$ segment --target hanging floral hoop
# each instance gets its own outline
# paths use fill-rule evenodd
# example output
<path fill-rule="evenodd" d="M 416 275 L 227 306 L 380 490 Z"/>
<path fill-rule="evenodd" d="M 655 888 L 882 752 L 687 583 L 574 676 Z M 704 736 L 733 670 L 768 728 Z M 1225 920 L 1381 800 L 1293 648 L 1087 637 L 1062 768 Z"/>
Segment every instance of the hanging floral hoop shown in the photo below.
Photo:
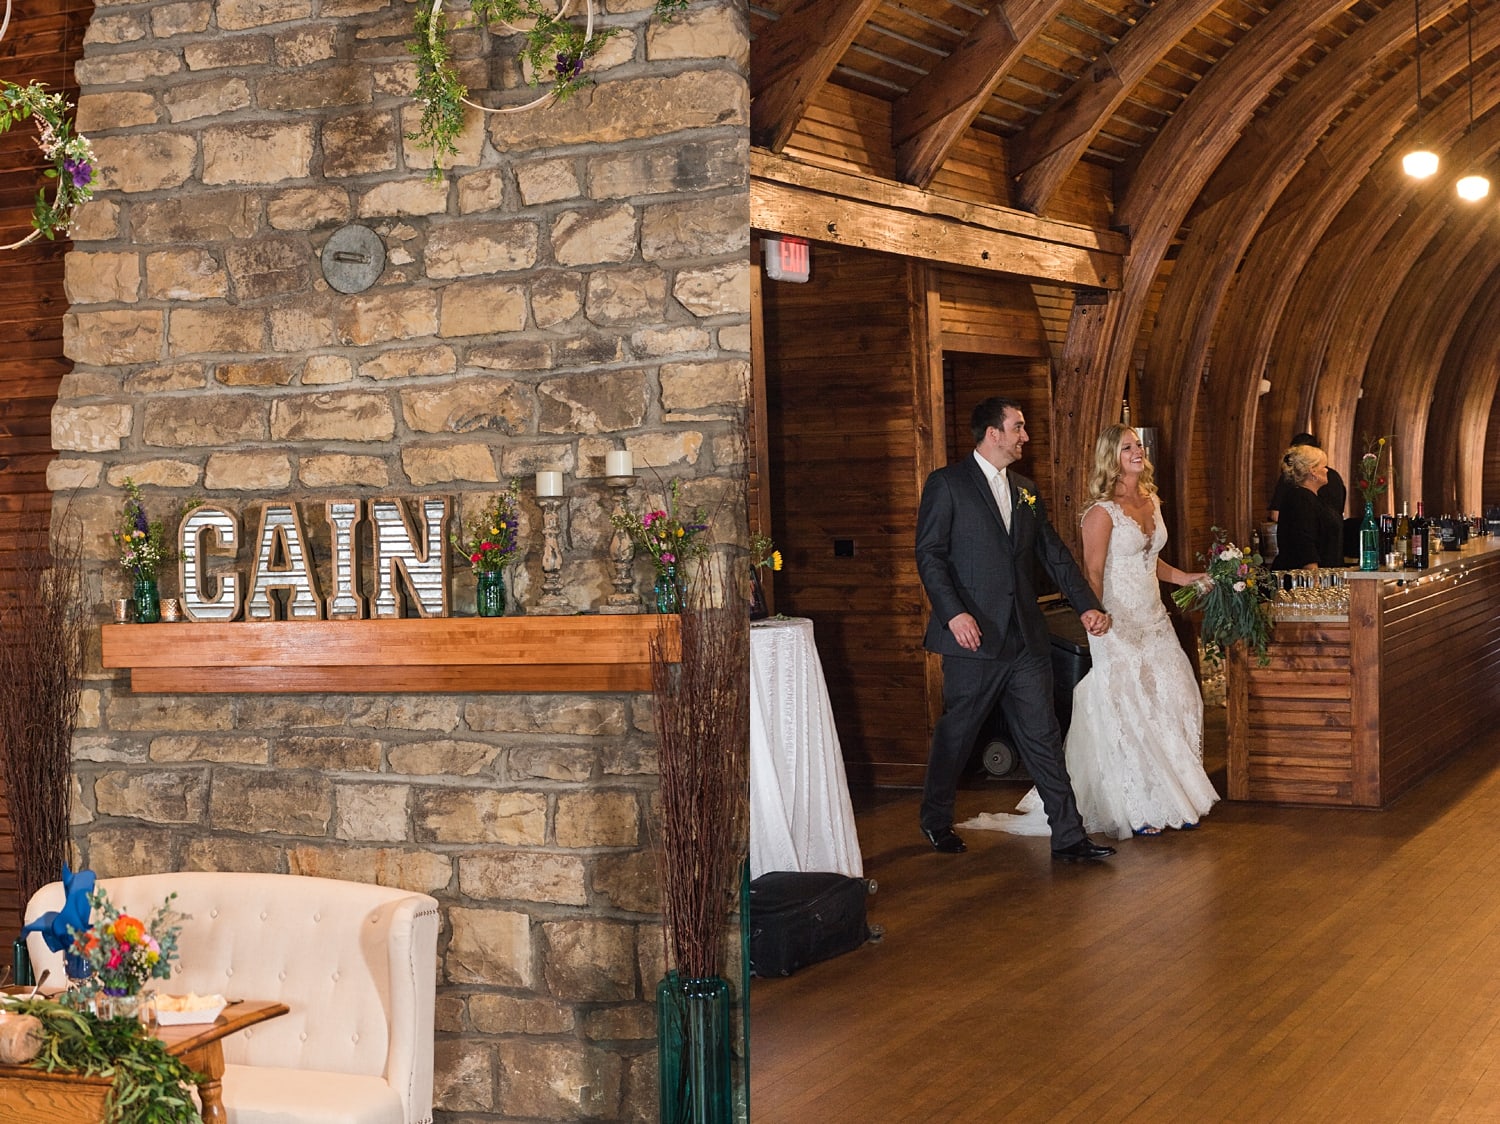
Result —
<path fill-rule="evenodd" d="M 0 246 L 0 250 L 18 249 L 43 236 L 52 239 L 68 230 L 76 207 L 92 198 L 93 165 L 95 158 L 87 139 L 73 131 L 71 118 L 72 106 L 61 94 L 48 94 L 44 86 L 35 82 L 22 86 L 0 80 L 0 133 L 6 132 L 17 122 L 30 119 L 37 127 L 37 147 L 52 166 L 44 170 L 43 177 L 56 180 L 56 188 L 49 201 L 45 187 L 37 193 L 32 218 L 33 230 L 23 238 Z M 0 25 L 0 37 L 10 20 L 8 3 L 5 22 Z"/>

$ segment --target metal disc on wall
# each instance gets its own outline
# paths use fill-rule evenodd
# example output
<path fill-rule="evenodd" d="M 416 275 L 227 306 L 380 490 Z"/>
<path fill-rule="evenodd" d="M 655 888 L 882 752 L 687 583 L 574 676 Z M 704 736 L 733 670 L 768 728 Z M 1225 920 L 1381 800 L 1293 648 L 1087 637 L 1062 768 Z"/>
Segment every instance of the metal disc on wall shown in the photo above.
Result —
<path fill-rule="evenodd" d="M 371 228 L 357 224 L 348 224 L 335 231 L 324 246 L 321 256 L 321 264 L 324 277 L 332 288 L 342 293 L 359 293 L 372 286 L 382 273 L 386 262 L 386 251 L 380 236 Z"/>

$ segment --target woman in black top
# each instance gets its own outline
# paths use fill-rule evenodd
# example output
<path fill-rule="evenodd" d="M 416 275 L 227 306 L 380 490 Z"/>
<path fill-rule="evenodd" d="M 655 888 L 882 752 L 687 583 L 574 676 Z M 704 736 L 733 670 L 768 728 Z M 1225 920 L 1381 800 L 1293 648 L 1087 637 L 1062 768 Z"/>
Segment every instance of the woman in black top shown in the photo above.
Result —
<path fill-rule="evenodd" d="M 1294 486 L 1287 491 L 1277 524 L 1277 552 L 1272 568 L 1280 570 L 1343 566 L 1342 537 L 1342 519 L 1318 498 L 1318 490 L 1327 483 L 1328 465 L 1326 454 L 1314 446 L 1294 445 L 1282 456 L 1283 476 Z"/>

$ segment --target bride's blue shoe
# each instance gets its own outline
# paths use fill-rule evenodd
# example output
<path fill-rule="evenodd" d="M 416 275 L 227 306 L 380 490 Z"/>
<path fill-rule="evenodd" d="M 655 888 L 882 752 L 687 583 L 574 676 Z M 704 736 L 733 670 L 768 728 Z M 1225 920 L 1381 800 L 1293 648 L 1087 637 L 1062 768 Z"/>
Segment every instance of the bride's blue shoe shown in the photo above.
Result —
<path fill-rule="evenodd" d="M 1197 821 L 1182 824 L 1179 830 L 1187 831 L 1195 830 L 1199 827 L 1199 823 Z"/>
<path fill-rule="evenodd" d="M 1133 834 L 1137 836 L 1156 836 L 1162 834 L 1163 830 L 1162 828 L 1150 825 L 1146 825 L 1139 828 L 1133 829 Z"/>

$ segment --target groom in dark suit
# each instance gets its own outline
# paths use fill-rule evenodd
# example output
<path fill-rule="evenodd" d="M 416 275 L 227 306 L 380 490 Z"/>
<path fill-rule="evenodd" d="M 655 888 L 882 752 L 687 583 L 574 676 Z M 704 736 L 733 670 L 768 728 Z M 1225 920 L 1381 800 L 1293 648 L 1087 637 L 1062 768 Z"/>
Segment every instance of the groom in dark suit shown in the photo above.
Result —
<path fill-rule="evenodd" d="M 1034 781 L 1051 825 L 1053 857 L 1065 861 L 1101 859 L 1115 853 L 1113 848 L 1094 844 L 1085 833 L 1065 764 L 1059 724 L 1054 711 L 1049 636 L 1034 587 L 1033 560 L 1040 562 L 1080 616 L 1089 634 L 1102 635 L 1111 624 L 1067 548 L 1048 521 L 1034 482 L 1009 471 L 1028 439 L 1021 405 L 1011 399 L 992 397 L 979 402 L 971 416 L 975 453 L 931 473 L 923 488 L 918 520 L 915 558 L 932 608 L 923 646 L 943 656 L 944 713 L 934 730 L 920 815 L 921 828 L 936 851 L 953 854 L 967 849 L 952 827 L 956 789 L 979 732 L 994 705 L 1001 701 L 1020 757 Z"/>

